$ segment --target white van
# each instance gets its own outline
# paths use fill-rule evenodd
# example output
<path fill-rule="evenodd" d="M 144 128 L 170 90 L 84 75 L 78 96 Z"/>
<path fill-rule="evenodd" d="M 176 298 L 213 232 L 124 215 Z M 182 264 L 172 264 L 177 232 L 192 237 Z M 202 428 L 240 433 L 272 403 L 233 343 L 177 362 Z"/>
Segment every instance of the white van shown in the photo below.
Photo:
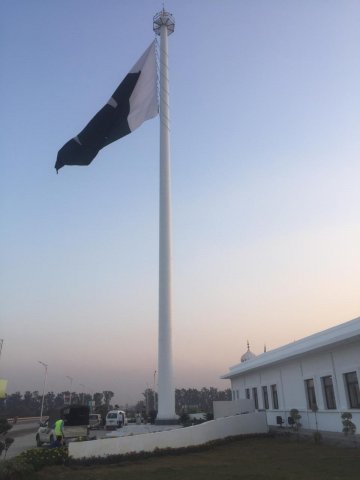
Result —
<path fill-rule="evenodd" d="M 101 415 L 99 414 L 90 414 L 89 417 L 89 428 L 92 429 L 98 429 L 101 427 L 102 423 Z"/>
<path fill-rule="evenodd" d="M 126 414 L 124 411 L 120 410 L 112 410 L 107 413 L 106 417 L 105 428 L 107 430 L 116 429 L 128 424 Z"/>

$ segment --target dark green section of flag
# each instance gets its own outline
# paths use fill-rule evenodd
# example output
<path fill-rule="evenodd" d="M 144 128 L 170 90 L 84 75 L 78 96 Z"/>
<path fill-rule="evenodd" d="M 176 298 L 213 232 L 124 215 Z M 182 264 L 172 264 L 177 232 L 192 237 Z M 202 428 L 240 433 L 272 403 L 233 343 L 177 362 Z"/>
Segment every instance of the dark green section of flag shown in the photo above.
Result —
<path fill-rule="evenodd" d="M 92 119 L 77 137 L 79 141 L 78 143 L 74 138 L 69 141 L 59 150 L 55 167 L 57 171 L 65 165 L 89 165 L 102 148 L 130 133 L 131 133 L 127 119 L 129 114 L 130 108 L 129 100 L 137 82 L 141 72 L 136 73 L 129 73 L 124 79 L 111 97 L 118 103 L 116 107 L 106 104 Z"/>

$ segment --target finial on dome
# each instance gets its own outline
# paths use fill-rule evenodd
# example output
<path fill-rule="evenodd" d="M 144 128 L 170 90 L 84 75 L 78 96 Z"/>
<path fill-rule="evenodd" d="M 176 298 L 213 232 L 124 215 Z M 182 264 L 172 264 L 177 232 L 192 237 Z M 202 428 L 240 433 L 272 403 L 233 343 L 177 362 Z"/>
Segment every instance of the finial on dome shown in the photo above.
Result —
<path fill-rule="evenodd" d="M 241 360 L 242 363 L 246 361 L 250 360 L 256 357 L 256 355 L 250 351 L 250 348 L 249 341 L 247 341 L 247 351 L 242 355 L 240 360 Z"/>

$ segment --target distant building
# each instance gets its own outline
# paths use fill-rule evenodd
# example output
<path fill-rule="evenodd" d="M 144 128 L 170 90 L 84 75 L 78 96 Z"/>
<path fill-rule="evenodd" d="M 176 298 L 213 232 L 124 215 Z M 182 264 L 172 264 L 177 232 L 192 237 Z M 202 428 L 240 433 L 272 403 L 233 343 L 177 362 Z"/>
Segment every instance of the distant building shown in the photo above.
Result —
<path fill-rule="evenodd" d="M 347 411 L 352 413 L 352 420 L 358 428 L 356 434 L 360 434 L 360 317 L 353 320 L 315 334 L 287 345 L 255 356 L 249 349 L 241 358 L 241 362 L 231 367 L 228 373 L 220 377 L 231 381 L 233 404 L 244 399 L 251 399 L 256 410 L 266 410 L 268 425 L 277 425 L 281 421 L 287 425 L 290 409 L 297 408 L 302 417 L 300 421 L 303 428 L 315 429 L 317 423 L 319 430 L 341 432 L 343 427 L 340 413 Z"/>

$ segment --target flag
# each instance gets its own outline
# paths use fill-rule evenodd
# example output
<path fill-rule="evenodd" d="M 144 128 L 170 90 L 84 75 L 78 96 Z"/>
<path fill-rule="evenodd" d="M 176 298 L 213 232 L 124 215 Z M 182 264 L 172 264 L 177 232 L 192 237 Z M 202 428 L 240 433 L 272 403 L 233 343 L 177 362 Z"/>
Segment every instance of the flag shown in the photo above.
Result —
<path fill-rule="evenodd" d="M 57 171 L 65 165 L 89 165 L 102 148 L 132 132 L 141 125 L 144 121 L 155 117 L 158 113 L 157 84 L 157 74 L 155 52 L 155 42 L 154 40 L 123 80 L 105 106 L 97 113 L 80 133 L 69 141 L 59 150 L 55 166 Z"/>
<path fill-rule="evenodd" d="M 8 381 L 4 379 L 0 379 L 0 398 L 3 399 L 6 397 L 6 393 L 7 383 Z"/>

